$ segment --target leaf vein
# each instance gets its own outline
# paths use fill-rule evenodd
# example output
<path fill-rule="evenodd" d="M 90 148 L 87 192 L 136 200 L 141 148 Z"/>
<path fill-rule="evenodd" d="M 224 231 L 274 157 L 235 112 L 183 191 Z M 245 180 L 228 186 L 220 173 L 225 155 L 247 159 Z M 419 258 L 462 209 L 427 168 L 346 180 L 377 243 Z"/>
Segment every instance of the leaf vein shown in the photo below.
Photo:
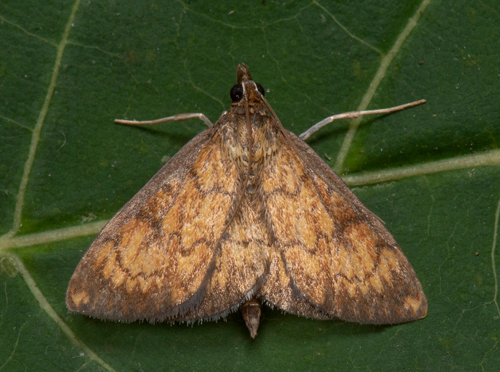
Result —
<path fill-rule="evenodd" d="M 407 25 L 400 33 L 391 49 L 381 60 L 380 66 L 371 82 L 356 111 L 361 111 L 366 110 L 380 84 L 385 76 L 387 70 L 396 54 L 401 50 L 401 47 L 409 35 L 416 26 L 420 17 L 423 13 L 430 2 L 430 0 L 423 0 L 420 6 L 414 14 L 408 21 Z M 341 174 L 344 162 L 358 127 L 362 119 L 360 118 L 356 118 L 350 123 L 348 132 L 345 137 L 337 158 L 336 162 L 333 168 L 337 173 Z"/>

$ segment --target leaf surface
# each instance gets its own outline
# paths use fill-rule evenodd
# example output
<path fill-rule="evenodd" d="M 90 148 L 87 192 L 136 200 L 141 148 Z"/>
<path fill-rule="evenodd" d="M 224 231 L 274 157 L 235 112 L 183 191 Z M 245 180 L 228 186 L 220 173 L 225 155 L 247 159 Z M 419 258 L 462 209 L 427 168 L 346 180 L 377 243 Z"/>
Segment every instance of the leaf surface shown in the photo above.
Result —
<path fill-rule="evenodd" d="M 1 140 L 0 163 L 0 371 L 249 370 L 355 370 L 359 371 L 444 370 L 470 371 L 495 370 L 499 364 L 500 312 L 497 298 L 499 265 L 497 231 L 500 207 L 500 153 L 498 40 L 500 17 L 496 1 L 354 1 L 332 4 L 322 1 L 209 2 L 61 1 L 29 2 L 22 0 L 0 4 L 0 136 Z M 298 134 L 329 115 L 354 110 L 387 107 L 425 98 L 427 105 L 390 115 L 365 118 L 360 122 L 335 122 L 313 135 L 307 142 L 352 186 L 362 201 L 385 222 L 413 265 L 428 297 L 429 311 L 426 319 L 408 324 L 379 327 L 332 321 L 313 321 L 265 308 L 258 337 L 251 341 L 240 314 L 231 314 L 225 322 L 182 325 L 105 322 L 68 313 L 63 299 L 72 272 L 104 222 L 128 201 L 187 141 L 204 128 L 202 122 L 192 121 L 140 128 L 113 125 L 114 118 L 153 119 L 180 113 L 203 112 L 214 122 L 230 104 L 229 91 L 235 81 L 236 64 L 245 62 L 286 128 Z"/>

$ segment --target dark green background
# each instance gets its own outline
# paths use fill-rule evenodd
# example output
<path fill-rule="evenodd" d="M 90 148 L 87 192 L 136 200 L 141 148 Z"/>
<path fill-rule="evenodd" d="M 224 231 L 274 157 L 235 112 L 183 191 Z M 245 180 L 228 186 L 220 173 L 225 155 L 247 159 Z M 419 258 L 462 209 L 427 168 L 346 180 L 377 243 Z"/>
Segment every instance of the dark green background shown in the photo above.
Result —
<path fill-rule="evenodd" d="M 258 338 L 251 340 L 238 313 L 230 315 L 227 320 L 188 327 L 184 325 L 103 322 L 68 313 L 63 300 L 68 280 L 96 232 L 78 238 L 80 229 L 110 218 L 162 165 L 165 156 L 172 156 L 204 126 L 199 121 L 171 123 L 145 129 L 113 125 L 113 118 L 152 119 L 185 112 L 203 112 L 214 122 L 230 104 L 228 91 L 235 82 L 236 64 L 247 62 L 254 78 L 268 90 L 266 96 L 286 128 L 298 134 L 328 115 L 357 109 L 384 57 L 422 3 L 418 1 L 219 1 L 46 1 L 5 0 L 0 5 L 0 234 L 12 230 L 18 193 L 37 121 L 43 124 L 22 207 L 22 225 L 16 235 L 0 241 L 0 371 L 55 371 L 247 370 L 466 371 L 497 371 L 500 365 L 500 314 L 496 295 L 499 265 L 494 259 L 495 216 L 500 197 L 500 155 L 492 166 L 431 173 L 409 178 L 398 177 L 392 182 L 356 187 L 353 191 L 384 221 L 413 264 L 430 302 L 427 319 L 409 324 L 386 327 L 309 320 L 265 309 Z M 431 1 L 387 70 L 369 106 L 376 109 L 425 98 L 427 105 L 391 115 L 364 119 L 355 136 L 341 174 L 373 173 L 447 159 L 460 160 L 463 155 L 479 156 L 498 149 L 500 138 L 500 7 L 497 0 L 463 1 Z M 307 142 L 333 167 L 350 123 L 338 122 L 316 134 Z M 75 18 L 69 28 L 66 45 L 60 44 L 74 7 Z M 73 226 L 72 239 L 59 238 L 58 232 Z M 51 243 L 34 244 L 41 232 Z M 23 235 L 33 240 L 12 246 Z M 63 47 L 60 66 L 56 66 L 58 48 Z M 48 96 L 52 78 L 56 77 L 53 95 Z M 89 358 L 89 350 L 101 359 Z"/>

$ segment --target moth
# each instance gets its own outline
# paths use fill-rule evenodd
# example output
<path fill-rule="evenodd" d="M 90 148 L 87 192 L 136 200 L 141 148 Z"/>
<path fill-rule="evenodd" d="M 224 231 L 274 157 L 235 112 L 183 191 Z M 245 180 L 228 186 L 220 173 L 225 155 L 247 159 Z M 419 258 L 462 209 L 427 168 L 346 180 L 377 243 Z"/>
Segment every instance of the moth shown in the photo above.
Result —
<path fill-rule="evenodd" d="M 213 126 L 203 114 L 184 114 L 149 122 L 117 121 L 126 124 L 152 124 L 163 121 L 200 118 L 209 126 L 181 149 L 105 226 L 82 258 L 70 281 L 66 297 L 67 306 L 70 311 L 97 318 L 124 321 L 147 320 L 151 322 L 189 322 L 218 319 L 240 308 L 252 339 L 258 332 L 262 303 L 299 316 L 317 319 L 340 319 L 351 322 L 375 324 L 392 324 L 416 320 L 427 316 L 427 301 L 420 283 L 410 263 L 381 220 L 366 208 L 339 177 L 302 139 L 284 128 L 266 99 L 263 87 L 253 81 L 246 64 L 237 67 L 237 84 L 230 90 L 231 106 Z"/>

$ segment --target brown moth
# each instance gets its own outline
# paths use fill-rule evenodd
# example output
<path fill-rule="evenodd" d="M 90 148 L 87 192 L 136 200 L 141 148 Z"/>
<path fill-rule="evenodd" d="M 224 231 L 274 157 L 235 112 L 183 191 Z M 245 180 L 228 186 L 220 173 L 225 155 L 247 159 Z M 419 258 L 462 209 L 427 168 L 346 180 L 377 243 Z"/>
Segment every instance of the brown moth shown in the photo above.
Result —
<path fill-rule="evenodd" d="M 336 318 L 352 322 L 376 324 L 391 324 L 411 321 L 426 317 L 427 301 L 413 268 L 381 220 L 370 212 L 323 160 L 300 138 L 284 128 L 264 96 L 264 89 L 252 80 L 247 66 L 243 64 L 237 68 L 237 83 L 231 90 L 232 107 L 213 125 L 203 114 L 183 114 L 151 122 L 117 121 L 126 124 L 152 124 L 163 121 L 201 118 L 209 127 L 186 145 L 108 222 L 87 251 L 73 274 L 67 291 L 66 302 L 70 311 L 98 318 L 125 321 L 145 319 L 151 322 L 214 320 L 240 308 L 252 338 L 257 335 L 262 303 L 296 315 L 317 319 Z M 419 102 L 377 112 L 389 112 L 423 102 Z M 321 123 L 332 122 L 337 117 L 330 117 Z M 353 112 L 349 118 L 367 112 Z"/>

